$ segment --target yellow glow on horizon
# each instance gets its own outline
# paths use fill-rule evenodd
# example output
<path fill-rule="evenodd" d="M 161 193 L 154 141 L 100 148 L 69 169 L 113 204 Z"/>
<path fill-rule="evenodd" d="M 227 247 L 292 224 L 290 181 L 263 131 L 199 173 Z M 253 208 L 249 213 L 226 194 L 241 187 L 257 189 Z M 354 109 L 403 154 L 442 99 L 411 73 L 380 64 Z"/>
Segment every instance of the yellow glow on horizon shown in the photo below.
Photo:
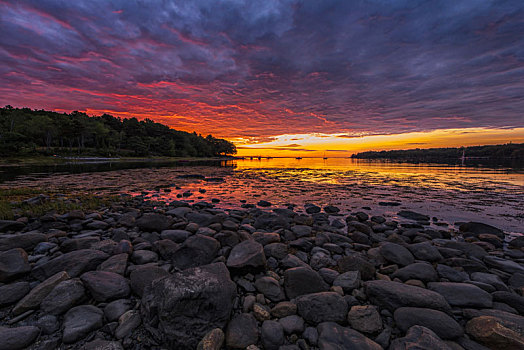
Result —
<path fill-rule="evenodd" d="M 462 129 L 443 129 L 426 132 L 415 132 L 386 135 L 374 135 L 358 137 L 344 137 L 344 134 L 304 134 L 275 136 L 273 140 L 268 142 L 252 143 L 243 139 L 231 140 L 237 145 L 238 156 L 260 156 L 265 157 L 270 156 L 283 157 L 287 156 L 298 157 L 348 157 L 354 153 L 373 150 L 374 151 L 398 149 L 453 147 L 512 143 L 524 143 L 524 126 L 523 128 L 503 129 L 474 128 Z"/>

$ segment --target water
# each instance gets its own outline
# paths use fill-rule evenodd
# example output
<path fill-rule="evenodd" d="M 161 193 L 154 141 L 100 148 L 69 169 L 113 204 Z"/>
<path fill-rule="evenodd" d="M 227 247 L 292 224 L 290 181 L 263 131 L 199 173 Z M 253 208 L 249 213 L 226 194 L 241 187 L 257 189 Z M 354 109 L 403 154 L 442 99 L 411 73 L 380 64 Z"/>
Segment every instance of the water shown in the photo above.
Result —
<path fill-rule="evenodd" d="M 66 191 L 86 191 L 98 193 L 126 193 L 164 201 L 180 199 L 196 202 L 203 200 L 219 199 L 218 208 L 240 208 L 243 203 L 255 204 L 261 199 L 269 201 L 277 208 L 294 203 L 299 212 L 305 203 L 314 203 L 320 206 L 331 204 L 340 207 L 344 214 L 358 210 L 362 210 L 396 219 L 398 210 L 407 209 L 417 211 L 437 218 L 438 225 L 451 225 L 457 222 L 473 220 L 491 224 L 511 233 L 524 233 L 524 172 L 513 168 L 380 162 L 340 158 L 323 159 L 319 158 L 274 158 L 258 160 L 238 160 L 207 163 L 134 162 L 128 163 L 119 162 L 72 164 L 49 168 L 17 168 L 16 172 L 8 168 L 0 169 L 0 187 L 34 186 Z M 196 178 L 180 178 L 186 175 L 201 175 L 207 178 L 219 178 L 224 181 L 208 181 Z M 397 206 L 383 206 L 384 202 L 401 204 Z"/>

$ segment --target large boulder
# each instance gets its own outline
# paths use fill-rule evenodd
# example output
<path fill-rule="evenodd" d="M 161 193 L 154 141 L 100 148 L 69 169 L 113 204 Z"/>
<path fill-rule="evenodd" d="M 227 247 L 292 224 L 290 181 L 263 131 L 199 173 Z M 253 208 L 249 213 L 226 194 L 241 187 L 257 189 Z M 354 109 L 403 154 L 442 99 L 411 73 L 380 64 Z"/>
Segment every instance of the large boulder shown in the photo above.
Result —
<path fill-rule="evenodd" d="M 401 283 L 381 280 L 367 281 L 364 286 L 368 297 L 373 303 L 389 310 L 393 312 L 400 307 L 406 306 L 428 308 L 439 310 L 446 312 L 450 312 L 450 306 L 444 297 L 438 293 L 422 288 Z"/>
<path fill-rule="evenodd" d="M 240 271 L 244 272 L 249 271 L 256 272 L 264 269 L 266 265 L 266 258 L 264 252 L 263 246 L 259 243 L 253 240 L 246 240 L 234 246 L 229 255 L 227 262 L 227 266 L 234 271 Z"/>
<path fill-rule="evenodd" d="M 338 322 L 344 322 L 348 313 L 348 306 L 344 298 L 337 293 L 333 292 L 320 292 L 300 296 L 296 300 L 298 314 L 310 323 L 316 324 L 329 321 Z"/>
<path fill-rule="evenodd" d="M 195 349 L 201 338 L 214 328 L 224 328 L 229 320 L 233 301 L 236 295 L 236 285 L 230 278 L 229 272 L 223 263 L 215 263 L 207 265 L 188 269 L 169 276 L 158 279 L 153 282 L 150 288 L 146 288 L 142 301 L 142 307 L 143 321 L 146 325 L 158 327 L 165 345 L 174 349 Z M 155 325 L 155 319 L 159 321 Z"/>
<path fill-rule="evenodd" d="M 31 275 L 39 280 L 43 280 L 61 271 L 66 271 L 70 277 L 76 277 L 85 272 L 93 270 L 110 256 L 109 255 L 99 250 L 87 249 L 83 249 L 67 253 L 35 267 L 31 270 Z"/>
<path fill-rule="evenodd" d="M 162 277 L 169 275 L 167 271 L 157 266 L 142 266 L 144 267 L 139 267 L 131 272 L 130 277 L 130 283 L 132 291 L 137 295 L 142 296 L 145 289 L 147 287 L 155 280 Z"/>
<path fill-rule="evenodd" d="M 174 266 L 180 269 L 185 269 L 208 264 L 213 261 L 220 248 L 219 242 L 214 238 L 198 234 L 197 234 L 188 238 L 173 255 L 173 259 L 172 261 Z"/>
<path fill-rule="evenodd" d="M 347 327 L 343 327 L 333 322 L 325 322 L 318 325 L 317 329 L 319 334 L 318 344 L 319 348 L 324 350 L 347 349 L 372 350 L 380 350 L 383 348 L 378 344 L 357 331 Z"/>
<path fill-rule="evenodd" d="M 317 272 L 307 267 L 294 267 L 296 268 L 287 269 L 284 273 L 284 286 L 286 294 L 289 299 L 292 299 L 298 296 L 306 294 L 326 291 L 328 290 L 328 286 Z"/>
<path fill-rule="evenodd" d="M 13 279 L 21 275 L 28 273 L 31 269 L 31 268 L 28 262 L 28 258 L 27 254 L 23 249 L 19 248 L 16 248 L 0 253 L 0 282 L 5 282 Z"/>

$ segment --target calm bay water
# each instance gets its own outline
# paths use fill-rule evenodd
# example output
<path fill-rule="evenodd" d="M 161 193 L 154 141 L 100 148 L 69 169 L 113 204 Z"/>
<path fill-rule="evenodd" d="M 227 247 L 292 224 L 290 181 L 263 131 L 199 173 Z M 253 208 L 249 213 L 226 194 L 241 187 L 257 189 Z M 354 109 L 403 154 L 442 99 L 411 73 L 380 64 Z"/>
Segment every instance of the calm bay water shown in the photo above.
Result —
<path fill-rule="evenodd" d="M 400 209 L 409 209 L 436 217 L 441 224 L 473 220 L 491 224 L 513 233 L 524 233 L 524 171 L 510 168 L 496 168 L 472 166 L 458 166 L 377 162 L 340 158 L 321 159 L 317 158 L 274 158 L 270 159 L 237 160 L 207 163 L 165 163 L 137 162 L 133 163 L 105 162 L 62 165 L 49 168 L 0 168 L 0 188 L 30 186 L 102 193 L 126 193 L 164 201 L 179 199 L 195 202 L 203 200 L 219 199 L 218 207 L 229 208 L 238 208 L 243 204 L 255 204 L 261 199 L 269 201 L 277 208 L 293 203 L 299 212 L 305 203 L 314 203 L 321 206 L 331 204 L 341 208 L 343 214 L 359 210 L 395 218 Z M 203 179 L 186 175 L 201 175 Z M 384 206 L 397 202 L 397 206 Z"/>

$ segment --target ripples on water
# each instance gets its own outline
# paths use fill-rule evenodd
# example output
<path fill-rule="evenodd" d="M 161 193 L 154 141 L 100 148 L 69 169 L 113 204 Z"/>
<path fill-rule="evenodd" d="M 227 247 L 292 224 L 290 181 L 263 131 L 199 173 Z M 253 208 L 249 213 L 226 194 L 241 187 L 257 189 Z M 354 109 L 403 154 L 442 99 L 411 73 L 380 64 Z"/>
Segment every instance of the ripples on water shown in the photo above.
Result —
<path fill-rule="evenodd" d="M 316 158 L 274 158 L 258 160 L 238 160 L 216 163 L 212 166 L 153 163 L 128 164 L 110 163 L 41 169 L 36 170 L 26 169 L 26 175 L 4 172 L 2 187 L 35 186 L 104 193 L 127 193 L 153 199 L 168 201 L 178 199 L 193 201 L 220 199 L 219 207 L 238 208 L 244 202 L 254 204 L 262 198 L 278 206 L 296 203 L 298 211 L 308 202 L 320 205 L 332 204 L 340 207 L 346 213 L 368 207 L 372 209 L 372 213 L 382 214 L 394 218 L 399 209 L 409 209 L 418 211 L 451 223 L 458 221 L 473 220 L 489 223 L 511 232 L 523 233 L 524 215 L 524 172 L 508 168 L 495 168 L 376 162 L 341 158 L 320 159 Z M 209 177 L 222 177 L 224 182 L 214 182 L 197 179 L 182 179 L 179 175 L 197 174 Z M 378 202 L 400 202 L 401 206 L 393 207 L 381 206 Z M 183 197 L 188 191 L 192 192 L 189 197 Z M 139 166 L 143 168 L 119 169 Z"/>

